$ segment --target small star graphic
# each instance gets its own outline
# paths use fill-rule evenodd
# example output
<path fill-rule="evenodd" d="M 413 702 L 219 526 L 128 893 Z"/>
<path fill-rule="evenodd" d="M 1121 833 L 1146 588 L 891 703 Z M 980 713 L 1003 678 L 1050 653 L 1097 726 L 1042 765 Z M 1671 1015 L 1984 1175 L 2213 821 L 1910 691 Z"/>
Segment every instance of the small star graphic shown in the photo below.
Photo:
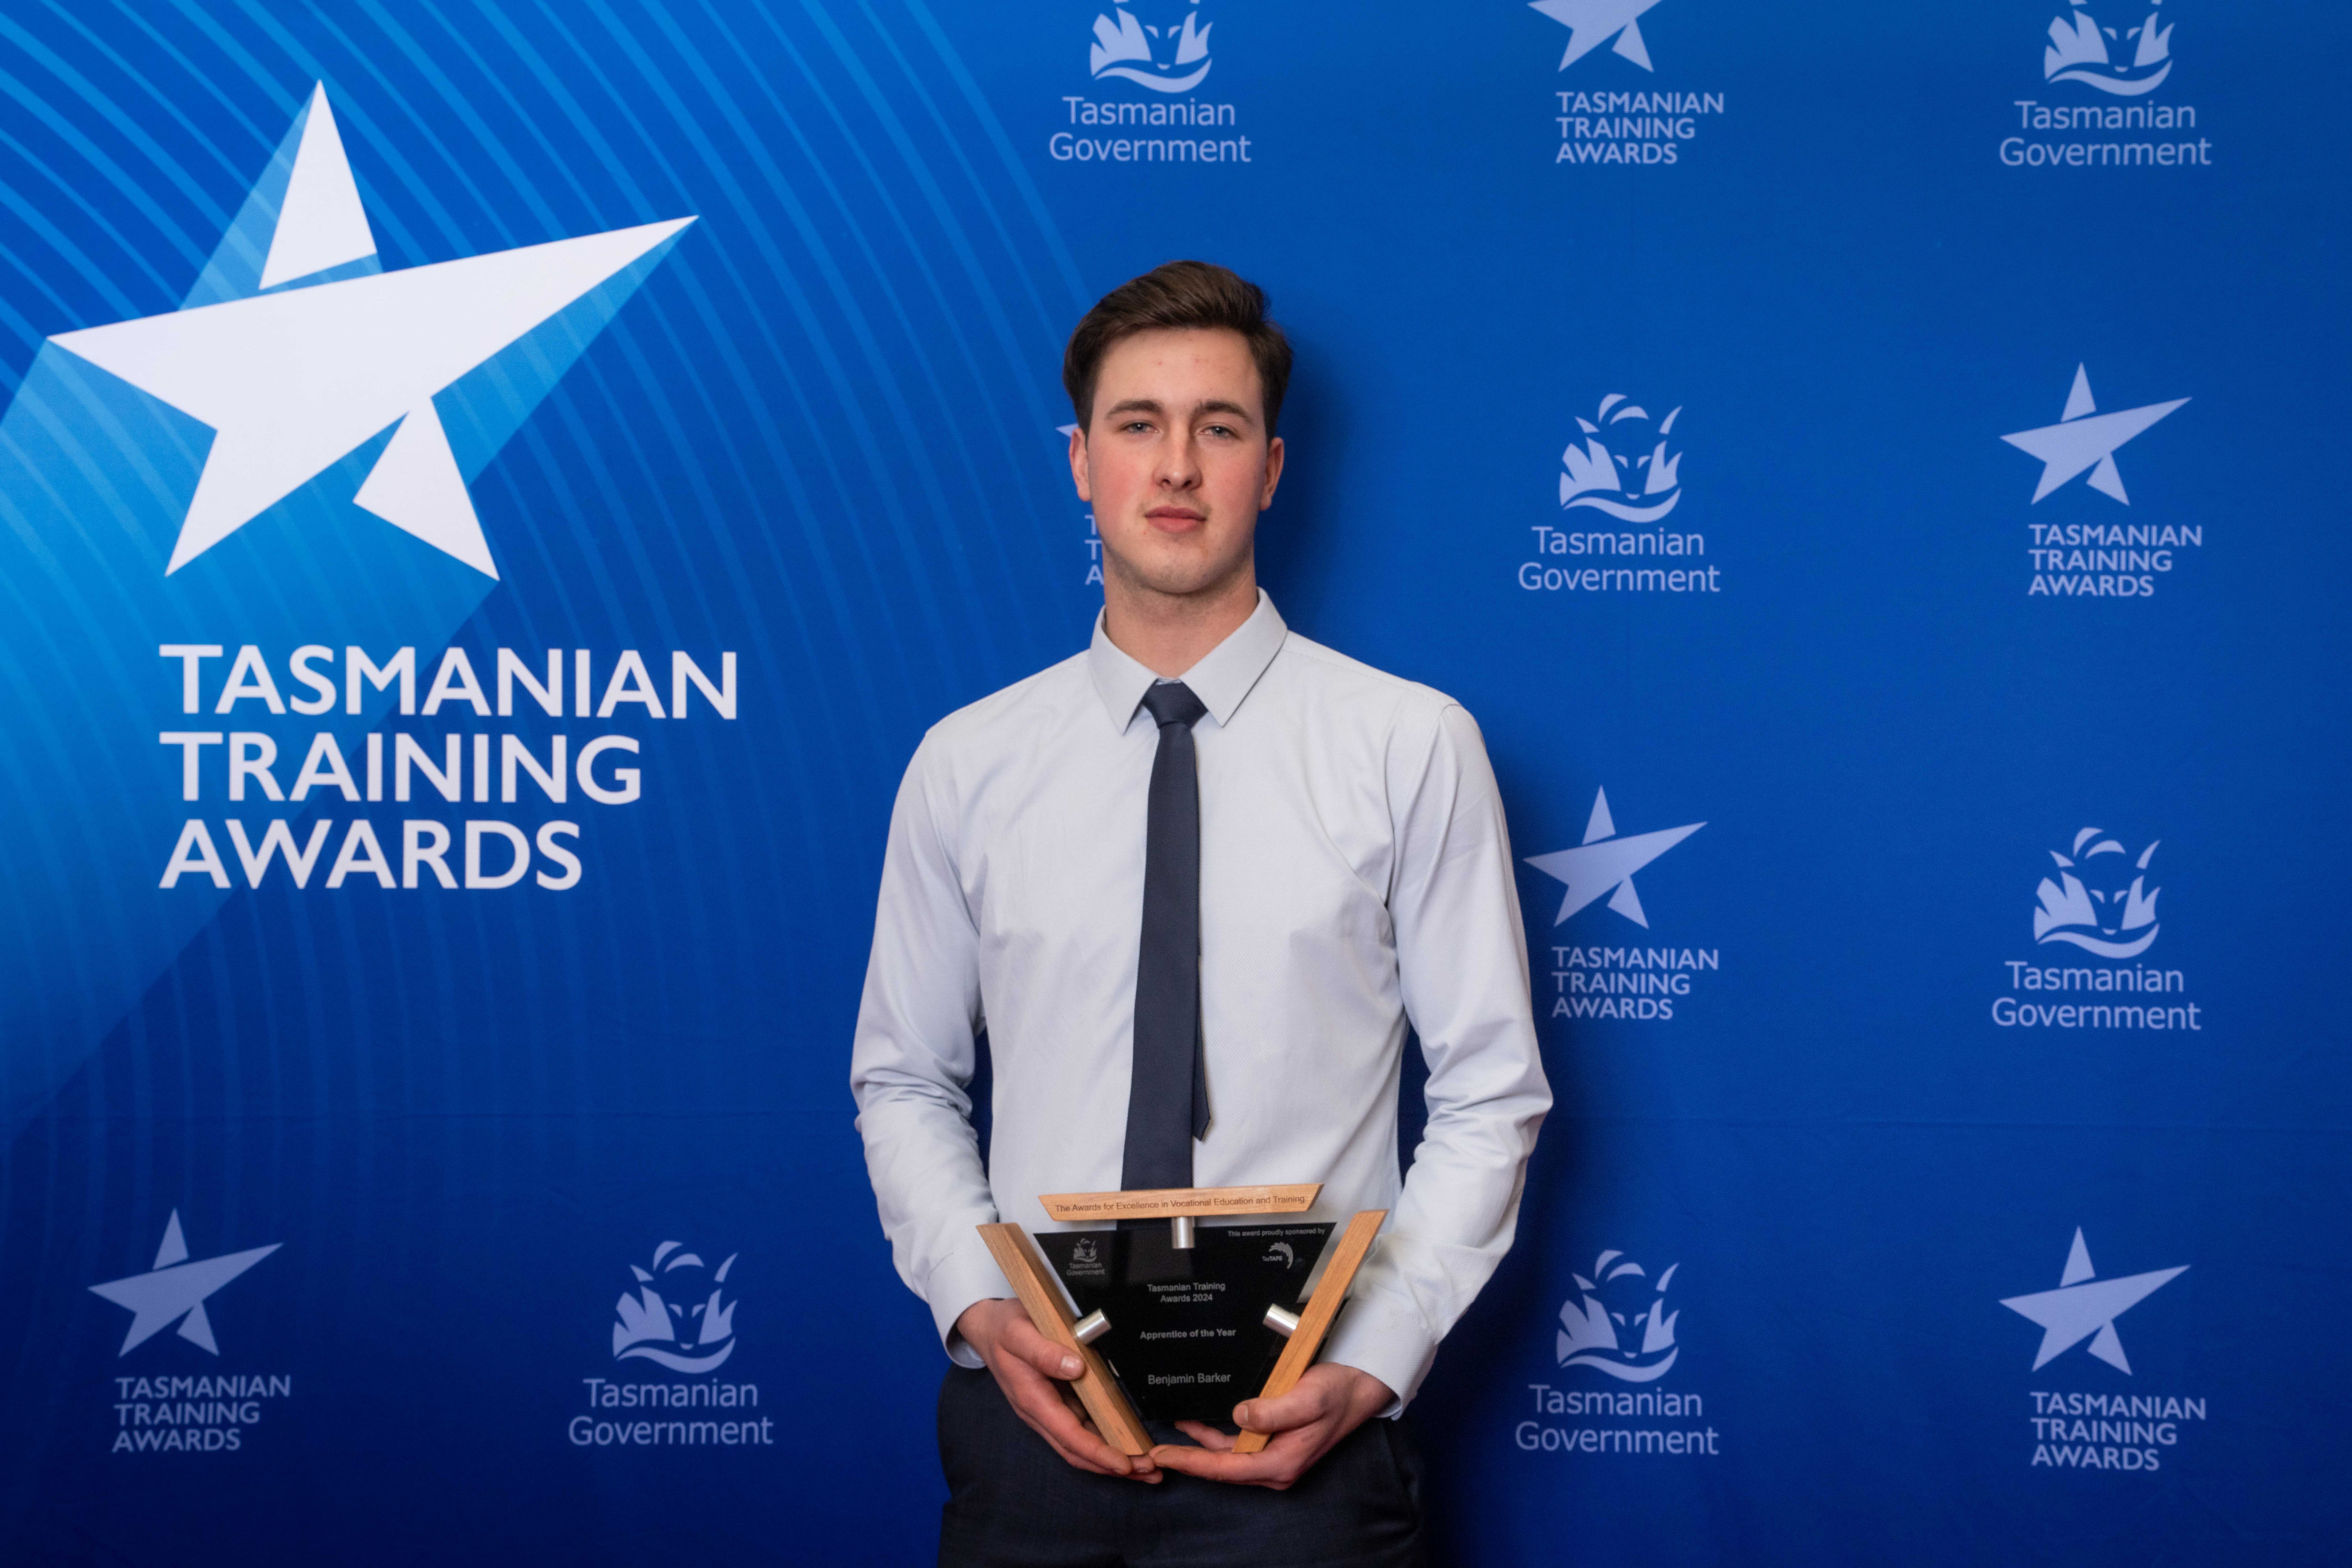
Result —
<path fill-rule="evenodd" d="M 2185 398 L 2104 414 L 2096 414 L 2085 367 L 2079 365 L 2059 423 L 2003 435 L 2000 439 L 2041 460 L 2045 465 L 2032 500 L 2036 503 L 2087 469 L 2092 473 L 2087 485 L 2121 503 L 2130 504 L 2113 455 L 2116 450 L 2190 401 Z"/>
<path fill-rule="evenodd" d="M 2103 1281 L 2096 1280 L 2082 1231 L 2076 1228 L 2059 1289 L 2001 1300 L 2000 1303 L 2045 1330 L 2032 1369 L 2037 1370 L 2086 1338 L 2092 1339 L 2088 1353 L 2128 1375 L 2131 1371 L 2113 1321 L 2183 1272 L 2188 1265 Z"/>
<path fill-rule="evenodd" d="M 89 1287 L 95 1293 L 134 1312 L 133 1319 L 118 1355 L 125 1354 L 176 1322 L 180 1336 L 215 1354 L 220 1354 L 204 1304 L 205 1300 L 278 1249 L 277 1244 L 191 1262 L 177 1211 L 173 1210 L 152 1271 Z"/>
<path fill-rule="evenodd" d="M 1607 894 L 1610 908 L 1646 928 L 1649 924 L 1632 881 L 1633 874 L 1705 826 L 1704 822 L 1618 838 L 1603 790 L 1598 790 L 1580 847 L 1528 858 L 1526 862 L 1567 885 L 1556 925 Z"/>
<path fill-rule="evenodd" d="M 1532 8 L 1570 29 L 1570 37 L 1559 68 L 1562 70 L 1614 37 L 1614 52 L 1647 71 L 1654 68 L 1636 20 L 1660 0 L 1529 0 Z"/>

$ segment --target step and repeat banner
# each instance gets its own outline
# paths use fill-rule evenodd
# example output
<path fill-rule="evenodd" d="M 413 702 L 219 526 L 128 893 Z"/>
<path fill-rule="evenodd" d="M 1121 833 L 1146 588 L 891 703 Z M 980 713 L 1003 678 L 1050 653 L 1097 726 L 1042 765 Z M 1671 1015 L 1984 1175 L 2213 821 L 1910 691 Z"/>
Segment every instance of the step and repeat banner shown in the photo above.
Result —
<path fill-rule="evenodd" d="M 1507 795 L 1555 1113 L 1534 1161 L 1517 1249 L 1447 1346 L 1416 1410 L 1444 1560 L 1467 1563 L 2326 1562 L 2346 1551 L 2347 1040 L 2346 476 L 2347 15 L 2310 0 L 1995 0 L 1960 8 L 1678 0 L 1231 0 L 25 3 L 0 13 L 0 1554 L 12 1563 L 922 1562 L 937 1537 L 936 1340 L 888 1265 L 852 1125 L 846 1062 L 891 794 L 919 735 L 940 715 L 1082 647 L 1099 593 L 1099 546 L 1066 474 L 1061 344 L 1101 291 L 1172 256 L 1215 258 L 1265 284 L 1300 352 L 1262 575 L 1302 632 L 1459 697 L 1482 723 Z"/>

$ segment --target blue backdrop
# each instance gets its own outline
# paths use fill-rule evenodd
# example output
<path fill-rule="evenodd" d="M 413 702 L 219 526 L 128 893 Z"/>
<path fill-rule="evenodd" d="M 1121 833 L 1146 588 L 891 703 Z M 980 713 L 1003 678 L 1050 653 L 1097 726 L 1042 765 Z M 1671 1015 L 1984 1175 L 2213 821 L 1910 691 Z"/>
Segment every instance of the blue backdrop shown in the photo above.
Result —
<path fill-rule="evenodd" d="M 1216 258 L 1266 284 L 1300 350 L 1262 572 L 1294 626 L 1463 699 L 1486 728 L 1514 829 L 1555 1113 L 1535 1158 L 1517 1249 L 1444 1352 L 1417 1409 L 1446 1556 L 1460 1563 L 2325 1563 L 2345 1552 L 2345 13 L 2308 2 L 1759 7 L 1693 0 L 1332 5 L 1179 0 L 1024 4 L 16 2 L 0 12 L 0 1531 L 10 1562 L 922 1561 L 936 1536 L 935 1343 L 874 1223 L 845 1077 L 889 798 L 928 723 L 1083 644 L 1097 549 L 1062 464 L 1061 343 L 1100 291 L 1173 256 Z"/>

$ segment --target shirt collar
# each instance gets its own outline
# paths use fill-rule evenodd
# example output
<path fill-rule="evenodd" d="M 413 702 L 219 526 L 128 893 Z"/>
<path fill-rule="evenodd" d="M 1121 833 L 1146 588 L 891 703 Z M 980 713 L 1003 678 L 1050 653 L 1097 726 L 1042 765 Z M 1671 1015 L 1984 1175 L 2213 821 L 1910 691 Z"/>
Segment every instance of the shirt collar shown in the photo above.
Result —
<path fill-rule="evenodd" d="M 1259 589 L 1257 607 L 1249 619 L 1180 677 L 1201 700 L 1221 728 L 1224 727 L 1269 665 L 1286 637 L 1287 628 L 1264 589 Z M 1104 632 L 1102 616 L 1098 612 L 1087 656 L 1091 681 L 1113 725 L 1124 733 L 1147 690 L 1160 676 L 1114 645 Z"/>

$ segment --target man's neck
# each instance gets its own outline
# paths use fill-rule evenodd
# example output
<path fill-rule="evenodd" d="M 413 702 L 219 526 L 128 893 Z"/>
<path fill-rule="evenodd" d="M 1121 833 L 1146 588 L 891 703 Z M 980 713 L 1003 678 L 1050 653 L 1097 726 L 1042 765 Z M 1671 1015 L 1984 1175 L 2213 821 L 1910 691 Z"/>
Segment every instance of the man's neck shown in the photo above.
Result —
<path fill-rule="evenodd" d="M 1197 594 L 1170 596 L 1120 581 L 1111 573 L 1106 572 L 1104 632 L 1114 646 L 1163 678 L 1180 678 L 1246 622 L 1257 608 L 1258 595 L 1253 562 L 1227 583 Z"/>

